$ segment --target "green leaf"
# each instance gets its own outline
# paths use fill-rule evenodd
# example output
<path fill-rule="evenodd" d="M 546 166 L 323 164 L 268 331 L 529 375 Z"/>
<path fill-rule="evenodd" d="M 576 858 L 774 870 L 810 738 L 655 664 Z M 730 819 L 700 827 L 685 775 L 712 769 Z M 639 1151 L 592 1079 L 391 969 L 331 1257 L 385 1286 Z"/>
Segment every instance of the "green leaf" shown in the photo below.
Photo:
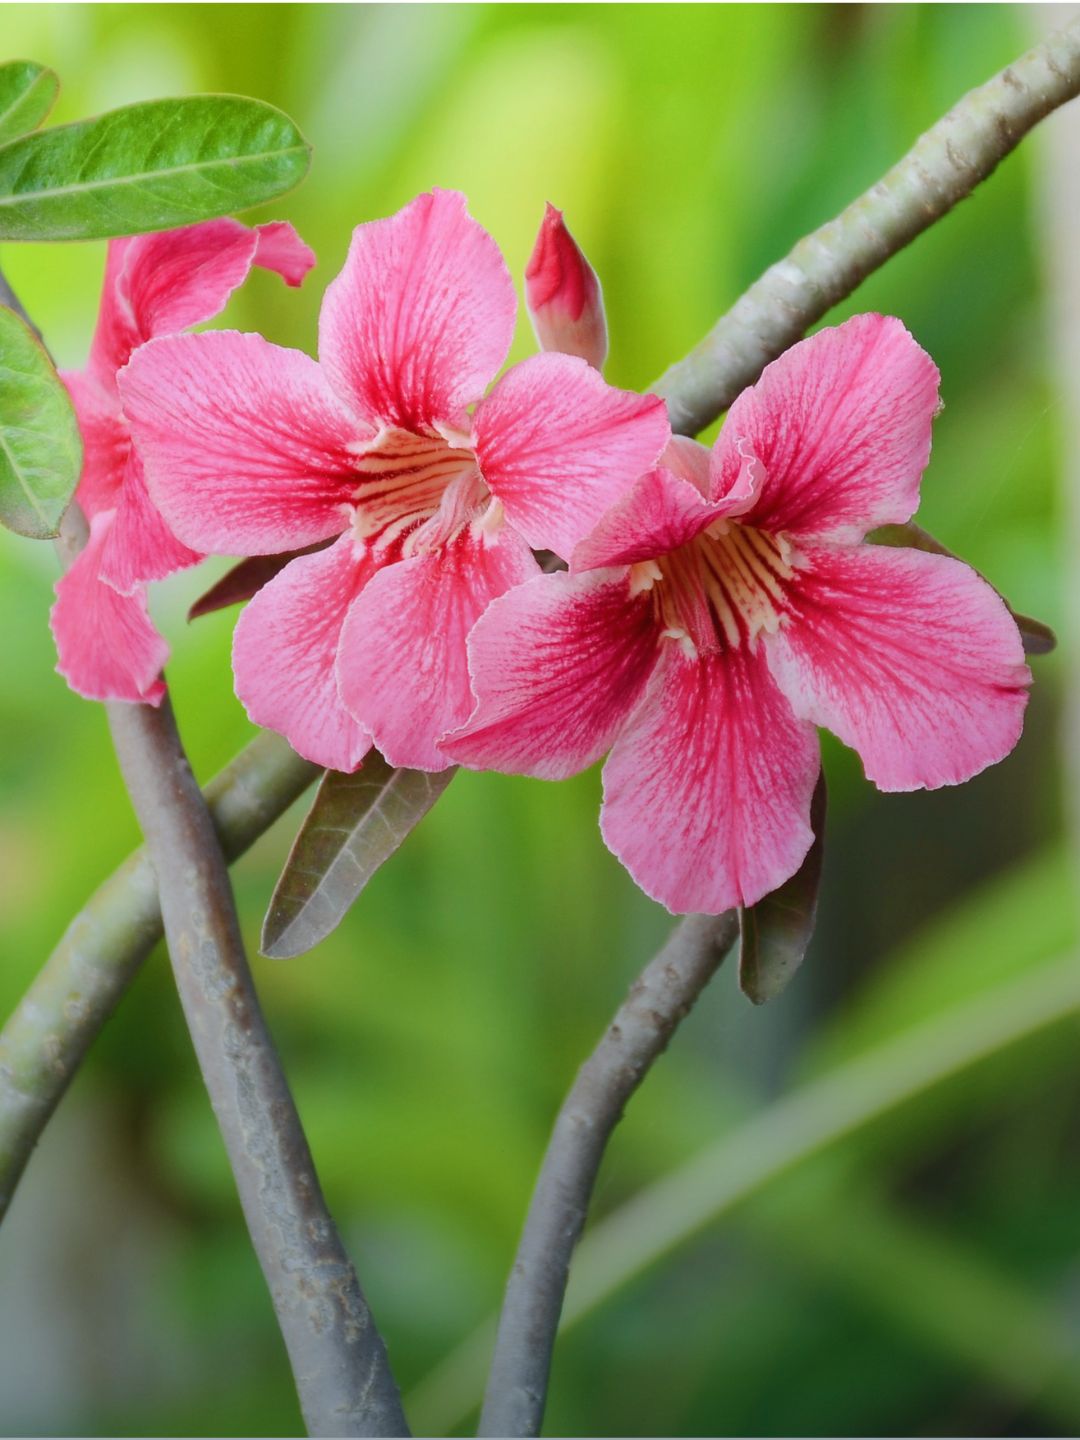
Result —
<path fill-rule="evenodd" d="M 311 809 L 298 834 L 277 885 L 263 927 L 262 952 L 273 959 L 301 955 L 334 930 L 376 871 L 398 848 L 440 797 L 455 773 L 454 767 L 438 773 L 392 768 L 377 752 L 372 751 L 357 774 L 327 771 Z"/>
<path fill-rule="evenodd" d="M 882 526 L 873 532 L 870 538 L 873 542 L 895 548 L 913 548 L 929 553 L 942 555 L 955 559 L 960 558 L 914 522 L 903 524 Z M 1015 611 L 1002 595 L 1019 629 L 1025 653 L 1032 655 L 1048 654 L 1056 648 L 1056 637 L 1052 629 L 1043 622 Z"/>
<path fill-rule="evenodd" d="M 79 479 L 81 464 L 80 436 L 69 396 L 39 341 L 14 312 L 0 306 L 0 523 L 28 538 L 44 539 L 56 536 L 62 516 Z"/>
<path fill-rule="evenodd" d="M 307 172 L 311 150 L 292 121 L 276 107 L 244 97 L 221 95 L 144 102 L 97 117 L 27 135 L 0 148 L 0 240 L 28 241 L 93 239 L 159 230 L 230 213 L 270 200 L 296 185 Z"/>
<path fill-rule="evenodd" d="M 799 870 L 787 882 L 753 906 L 740 910 L 741 943 L 739 969 L 739 987 L 754 1004 L 762 1004 L 780 994 L 803 961 L 814 931 L 823 857 L 827 799 L 825 776 L 821 771 L 811 805 L 811 824 L 815 839 Z"/>
<path fill-rule="evenodd" d="M 59 88 L 58 76 L 50 69 L 31 61 L 13 61 L 0 65 L 0 145 L 36 129 L 46 117 L 55 102 Z"/>

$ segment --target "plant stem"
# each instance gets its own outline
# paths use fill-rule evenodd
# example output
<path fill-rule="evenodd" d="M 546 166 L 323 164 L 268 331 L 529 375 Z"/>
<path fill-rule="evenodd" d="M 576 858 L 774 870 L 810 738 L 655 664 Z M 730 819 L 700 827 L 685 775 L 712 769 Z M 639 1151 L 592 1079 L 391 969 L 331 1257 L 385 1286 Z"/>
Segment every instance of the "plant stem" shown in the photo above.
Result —
<path fill-rule="evenodd" d="M 309 1435 L 396 1436 L 409 1434 L 385 1348 L 321 1192 L 306 1138 L 258 1001 L 244 949 L 227 869 L 207 807 L 187 764 L 167 697 L 160 707 L 114 703 L 106 707 L 117 756 L 157 877 L 163 922 L 178 989 L 204 1079 L 229 1156 L 251 1238 L 265 1276 L 288 1353 Z"/>
<path fill-rule="evenodd" d="M 562 1315 L 561 1330 L 570 1328 L 640 1274 L 735 1208 L 790 1172 L 971 1067 L 1080 1014 L 1080 957 L 1069 955 L 1029 967 L 945 1011 L 882 1040 L 759 1110 L 597 1223 L 580 1244 Z M 408 1398 L 421 1434 L 445 1434 L 459 1425 L 479 1400 L 494 1325 L 489 1320 L 465 1339 Z"/>
<path fill-rule="evenodd" d="M 145 849 L 138 850 L 99 888 L 72 922 L 0 1034 L 0 1221 L 35 1145 L 85 1054 L 163 932 L 156 880 Z M 209 783 L 204 794 L 225 858 L 235 860 L 307 789 L 321 771 L 293 751 L 279 735 L 263 731 Z"/>
<path fill-rule="evenodd" d="M 594 1051 L 581 1068 L 557 1118 L 535 1188 L 507 1288 L 479 1431 L 482 1436 L 532 1436 L 540 1433 L 552 1356 L 573 1251 L 584 1224 L 597 1175 L 608 1140 L 630 1099 L 722 961 L 739 933 L 734 912 L 718 917 L 689 916 L 678 924 L 663 948 L 644 968 Z"/>
<path fill-rule="evenodd" d="M 1080 21 L 1072 22 L 965 97 L 917 141 L 911 150 L 880 180 L 833 219 L 798 242 L 786 257 L 769 268 L 687 356 L 669 368 L 652 389 L 667 399 L 674 430 L 693 435 L 718 417 L 765 367 L 878 268 L 972 192 L 1044 117 L 1080 92 Z"/>

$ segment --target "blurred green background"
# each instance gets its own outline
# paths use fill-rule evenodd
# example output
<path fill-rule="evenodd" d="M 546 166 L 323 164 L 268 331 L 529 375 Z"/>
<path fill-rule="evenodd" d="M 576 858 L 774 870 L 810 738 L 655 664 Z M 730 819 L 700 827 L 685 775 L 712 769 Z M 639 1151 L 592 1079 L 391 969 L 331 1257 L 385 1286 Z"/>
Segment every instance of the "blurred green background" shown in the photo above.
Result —
<path fill-rule="evenodd" d="M 340 266 L 354 223 L 389 213 L 430 184 L 461 186 L 520 277 L 546 198 L 560 205 L 606 285 L 614 383 L 641 388 L 698 338 L 763 267 L 878 177 L 942 111 L 1033 41 L 1033 17 L 1009 6 L 43 6 L 0 9 L 2 53 L 52 64 L 64 81 L 57 121 L 165 93 L 229 89 L 273 100 L 293 114 L 316 148 L 309 181 L 265 215 L 293 219 L 320 263 L 299 294 L 257 273 L 220 321 L 312 349 L 320 294 Z M 1064 435 L 1070 403 L 1056 366 L 1038 135 L 971 200 L 866 284 L 841 313 L 873 308 L 899 314 L 942 367 L 944 400 L 920 520 L 992 578 L 1013 603 L 1058 627 L 1063 650 L 1039 662 L 1025 739 L 1010 760 L 958 791 L 881 797 L 840 745 L 827 745 L 831 808 L 821 926 L 806 966 L 780 1001 L 753 1011 L 726 965 L 618 1128 L 595 1199 L 602 1216 L 711 1144 L 740 1135 L 794 1090 L 930 1018 L 945 1060 L 981 1014 L 1071 955 L 1078 938 L 1062 737 L 1070 687 Z M 559 1342 L 546 1430 L 554 1434 L 1076 1434 L 1080 1428 L 1080 1088 L 1075 1001 L 1057 1022 L 918 1094 L 774 1181 L 615 1292 Z M 463 774 L 336 934 L 305 959 L 254 964 L 321 1173 L 407 1392 L 496 1306 L 550 1122 L 573 1073 L 669 923 L 604 850 L 597 829 L 598 774 L 560 785 Z M 104 1034 L 36 1154 L 0 1236 L 0 1426 L 5 1434 L 296 1434 L 300 1424 L 281 1348 L 160 948 Z M 75 698 L 56 675 L 46 621 L 55 571 L 52 550 L 0 534 L 0 1013 L 7 1015 L 75 910 L 138 840 L 97 707 Z M 231 613 L 183 623 L 210 570 L 159 587 L 154 609 L 174 648 L 170 685 L 196 772 L 209 777 L 251 734 L 228 677 Z M 6 247 L 4 266 L 65 366 L 82 365 L 96 312 L 104 246 Z M 250 950 L 300 811 L 284 819 L 234 870 Z M 428 1433 L 463 1426 L 450 1392 L 470 1393 L 465 1370 L 422 1392 L 415 1419 Z M 533 346 L 523 318 L 514 358 Z"/>

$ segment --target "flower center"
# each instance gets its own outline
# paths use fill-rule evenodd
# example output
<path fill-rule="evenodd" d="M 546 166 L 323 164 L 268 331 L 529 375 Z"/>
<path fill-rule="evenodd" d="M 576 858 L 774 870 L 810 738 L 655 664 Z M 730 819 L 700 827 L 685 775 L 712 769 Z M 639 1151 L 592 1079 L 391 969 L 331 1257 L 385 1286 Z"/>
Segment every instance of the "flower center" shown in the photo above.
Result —
<path fill-rule="evenodd" d="M 356 463 L 357 485 L 354 496 L 353 532 L 357 540 L 379 549 L 404 548 L 410 535 L 438 512 L 448 487 L 456 480 L 472 475 L 477 483 L 468 489 L 483 488 L 472 450 L 457 448 L 442 437 L 421 436 L 401 429 L 388 429 L 363 451 Z"/>
<path fill-rule="evenodd" d="M 786 608 L 786 583 L 794 574 L 795 554 L 787 538 L 729 520 L 720 520 L 688 544 L 658 559 L 632 567 L 632 589 L 637 593 L 652 591 L 656 613 L 666 637 L 678 641 L 689 654 L 715 649 L 738 648 L 744 641 L 753 647 L 760 632 L 774 633 L 783 621 Z"/>

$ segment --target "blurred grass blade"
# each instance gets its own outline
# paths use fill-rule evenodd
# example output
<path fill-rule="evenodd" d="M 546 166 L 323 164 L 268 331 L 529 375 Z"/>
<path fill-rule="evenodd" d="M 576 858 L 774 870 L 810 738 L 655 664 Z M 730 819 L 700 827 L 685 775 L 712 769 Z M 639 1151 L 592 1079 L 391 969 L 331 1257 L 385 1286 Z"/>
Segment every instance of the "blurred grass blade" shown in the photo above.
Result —
<path fill-rule="evenodd" d="M 740 939 L 739 984 L 742 991 L 755 1004 L 760 1005 L 777 996 L 785 987 L 802 962 L 814 932 L 824 849 L 827 797 L 825 774 L 821 770 L 811 805 L 811 823 L 814 839 L 806 858 L 794 876 L 755 905 L 740 910 Z"/>
<path fill-rule="evenodd" d="M 912 522 L 904 524 L 883 526 L 873 532 L 870 538 L 873 542 L 897 548 L 914 548 L 929 553 L 942 555 L 955 559 L 959 558 L 921 527 Z M 1043 622 L 1015 611 L 1006 599 L 1005 601 L 1020 631 L 1025 653 L 1029 655 L 1041 655 L 1049 653 L 1055 649 L 1057 642 L 1053 630 Z"/>
<path fill-rule="evenodd" d="M 31 61 L 13 61 L 0 65 L 0 145 L 38 128 L 55 103 L 59 88 L 58 76 L 50 69 Z"/>
<path fill-rule="evenodd" d="M 562 1314 L 560 1334 L 662 1258 L 697 1235 L 701 1230 L 791 1171 L 958 1074 L 1063 1021 L 1080 1016 L 1080 957 L 1073 953 L 1033 967 L 891 1037 L 857 1057 L 838 1064 L 763 1108 L 594 1225 L 579 1243 Z M 418 1434 L 450 1434 L 480 1403 L 496 1325 L 491 1317 L 447 1356 L 406 1400 Z"/>
<path fill-rule="evenodd" d="M 78 482 L 81 466 L 81 442 L 73 409 L 68 394 L 40 343 L 15 312 L 0 306 L 0 524 L 28 538 L 45 539 L 56 536 L 62 515 Z"/>
<path fill-rule="evenodd" d="M 249 600 L 294 559 L 326 547 L 324 541 L 304 549 L 277 555 L 247 557 L 232 568 L 191 605 L 187 617 L 190 622 L 200 617 Z"/>
<path fill-rule="evenodd" d="M 327 771 L 295 842 L 275 890 L 263 927 L 262 952 L 271 958 L 286 958 L 302 954 L 334 930 L 376 871 L 398 848 L 439 798 L 455 773 L 454 767 L 438 773 L 393 768 L 373 749 L 357 774 Z"/>
<path fill-rule="evenodd" d="M 260 101 L 237 96 L 219 95 L 143 102 L 90 119 L 28 135 L 0 148 L 0 240 L 30 241 L 95 239 L 165 229 L 241 210 L 271 199 L 296 185 L 307 172 L 311 150 L 294 124 L 282 111 Z"/>

